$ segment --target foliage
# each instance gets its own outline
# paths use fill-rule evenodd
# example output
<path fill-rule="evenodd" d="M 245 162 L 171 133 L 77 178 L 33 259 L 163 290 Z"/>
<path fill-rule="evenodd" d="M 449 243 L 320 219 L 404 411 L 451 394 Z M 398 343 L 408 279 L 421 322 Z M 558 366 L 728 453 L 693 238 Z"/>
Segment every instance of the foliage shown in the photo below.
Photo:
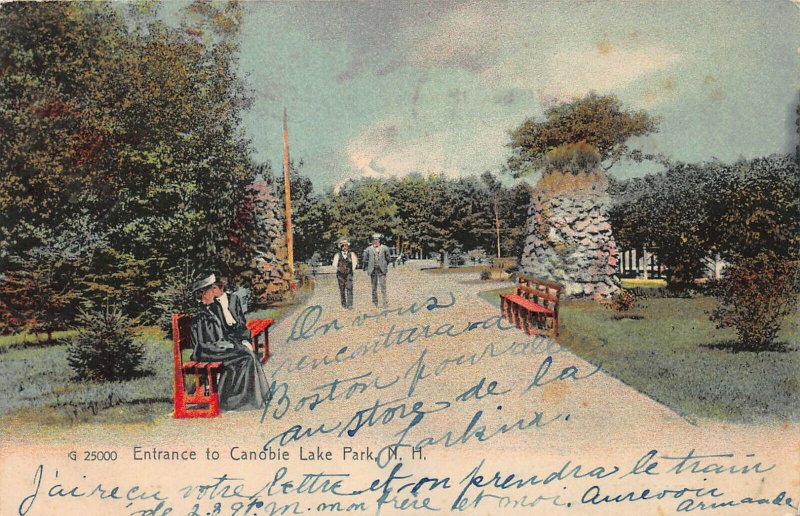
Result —
<path fill-rule="evenodd" d="M 467 256 L 471 262 L 476 263 L 484 263 L 488 261 L 488 257 L 484 249 L 479 247 L 475 249 L 471 250 L 467 253 Z"/>
<path fill-rule="evenodd" d="M 601 158 L 598 150 L 593 146 L 583 141 L 572 143 L 566 143 L 558 146 L 546 152 L 544 157 L 545 163 L 544 168 L 545 172 L 559 171 L 563 173 L 575 174 L 594 171 L 599 166 Z"/>
<path fill-rule="evenodd" d="M 67 347 L 67 360 L 74 372 L 75 378 L 79 380 L 104 381 L 114 381 L 131 379 L 141 374 L 140 368 L 144 354 L 142 346 L 136 339 L 135 321 L 126 316 L 117 308 L 106 308 L 105 310 L 82 312 L 78 318 L 78 332 Z"/>
<path fill-rule="evenodd" d="M 657 131 L 659 119 L 651 116 L 644 111 L 631 111 L 624 109 L 618 99 L 612 95 L 600 96 L 592 93 L 580 99 L 551 106 L 544 112 L 544 120 L 528 119 L 520 126 L 510 132 L 512 155 L 508 162 L 510 171 L 517 176 L 547 167 L 547 153 L 565 144 L 576 144 L 580 142 L 597 150 L 601 162 L 606 171 L 622 158 L 638 161 L 645 159 L 657 159 L 659 156 L 645 155 L 641 151 L 630 149 L 626 142 L 632 137 L 644 136 Z"/>
<path fill-rule="evenodd" d="M 242 9 L 234 3 L 221 5 L 199 0 L 186 5 L 182 27 L 170 28 L 157 18 L 155 9 L 134 8 L 127 19 L 120 13 L 125 6 L 106 3 L 12 3 L 0 8 L 0 135 L 0 254 L 4 261 L 25 258 L 32 250 L 42 248 L 72 220 L 89 218 L 89 234 L 98 244 L 86 254 L 85 272 L 90 271 L 80 289 L 87 306 L 96 306 L 111 295 L 126 312 L 151 318 L 152 294 L 163 287 L 168 269 L 188 258 L 193 269 L 217 265 L 233 276 L 246 274 L 266 237 L 246 218 L 254 172 L 249 160 L 250 147 L 240 128 L 242 112 L 251 101 L 237 73 L 237 35 Z"/>
<path fill-rule="evenodd" d="M 342 185 L 338 192 L 330 192 L 327 198 L 328 212 L 330 216 L 328 229 L 325 233 L 324 241 L 328 243 L 327 254 L 332 255 L 335 251 L 335 242 L 342 237 L 350 238 L 351 250 L 365 249 L 371 242 L 371 234 L 378 233 L 384 235 L 384 244 L 391 244 L 390 238 L 395 234 L 400 222 L 397 215 L 398 208 L 391 194 L 391 184 L 371 178 L 351 180 Z"/>
<path fill-rule="evenodd" d="M 769 253 L 777 259 L 800 260 L 800 167 L 788 156 L 775 155 L 736 163 L 725 168 L 708 187 L 708 211 L 713 224 L 708 238 L 719 251 L 722 257 L 730 262 L 742 258 L 753 258 L 765 252 Z"/>
<path fill-rule="evenodd" d="M 303 164 L 302 160 L 296 163 L 290 160 L 289 169 L 291 194 L 293 249 L 295 261 L 308 261 L 316 252 L 323 251 L 330 255 L 331 248 L 330 243 L 326 237 L 326 229 L 330 222 L 330 217 L 327 203 L 321 195 L 315 193 L 312 182 L 308 177 L 301 174 Z M 269 164 L 265 164 L 264 169 L 267 173 L 269 183 L 273 185 L 279 217 L 283 218 L 285 213 L 284 174 L 278 174 L 274 177 Z"/>
<path fill-rule="evenodd" d="M 191 282 L 194 278 L 188 269 L 188 260 L 184 260 L 184 269 L 175 268 L 171 269 L 166 276 L 163 286 L 152 294 L 153 303 L 152 310 L 158 319 L 159 325 L 169 337 L 172 333 L 172 314 L 193 314 L 198 304 L 189 287 Z"/>
<path fill-rule="evenodd" d="M 456 247 L 449 253 L 448 258 L 450 266 L 461 266 L 465 264 L 465 255 L 460 247 Z"/>
<path fill-rule="evenodd" d="M 795 312 L 800 294 L 800 263 L 776 260 L 766 252 L 753 257 L 744 257 L 727 267 L 724 276 L 715 289 L 714 295 L 719 298 L 720 304 L 711 314 L 711 320 L 716 321 L 719 328 L 735 327 L 738 337 L 738 344 L 742 349 L 759 350 L 768 349 L 778 334 L 783 318 Z"/>
<path fill-rule="evenodd" d="M 613 310 L 620 312 L 627 312 L 639 305 L 639 301 L 636 295 L 628 290 L 622 289 L 609 300 L 604 302 L 605 306 Z"/>
<path fill-rule="evenodd" d="M 800 244 L 800 175 L 796 164 L 786 156 L 772 156 L 729 164 L 714 163 L 700 164 L 675 164 L 664 172 L 626 181 L 612 181 L 609 189 L 614 200 L 609 216 L 617 242 L 625 249 L 647 248 L 656 253 L 669 270 L 669 286 L 682 291 L 691 286 L 693 278 L 703 276 L 705 258 L 718 254 L 730 262 L 768 252 L 777 259 L 796 260 Z"/>
<path fill-rule="evenodd" d="M 54 331 L 64 329 L 71 320 L 79 305 L 82 290 L 81 273 L 87 267 L 86 254 L 92 243 L 80 233 L 83 228 L 79 222 L 72 227 L 60 226 L 64 232 L 60 234 L 39 235 L 42 240 L 42 245 L 10 258 L 0 279 L 0 327 L 4 333 L 26 332 L 37 333 L 46 333 L 49 341 Z"/>
<path fill-rule="evenodd" d="M 519 255 L 524 244 L 527 212 L 531 197 L 528 188 L 522 184 L 507 187 L 488 171 L 478 179 L 473 177 L 450 179 L 440 175 L 411 174 L 402 178 L 349 180 L 337 189 L 316 194 L 310 180 L 302 174 L 302 162 L 290 162 L 290 172 L 295 259 L 306 262 L 318 253 L 324 263 L 335 250 L 335 243 L 341 237 L 349 237 L 352 249 L 357 251 L 371 244 L 371 233 L 378 232 L 384 234 L 384 242 L 408 255 L 419 252 L 423 255 L 441 251 L 449 253 L 457 247 L 464 249 L 484 248 L 497 250 L 496 223 L 499 217 L 501 252 L 507 256 Z M 269 164 L 258 165 L 257 176 L 265 178 L 275 192 L 279 206 L 283 206 L 283 177 L 273 173 Z"/>

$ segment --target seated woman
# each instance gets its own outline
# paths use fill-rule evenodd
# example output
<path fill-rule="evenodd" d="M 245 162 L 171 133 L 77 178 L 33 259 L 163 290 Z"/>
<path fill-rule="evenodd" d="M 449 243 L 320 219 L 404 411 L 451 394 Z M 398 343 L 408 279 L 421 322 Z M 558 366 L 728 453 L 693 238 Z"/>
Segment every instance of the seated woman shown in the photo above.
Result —
<path fill-rule="evenodd" d="M 222 284 L 214 273 L 207 273 L 198 278 L 192 285 L 191 289 L 201 305 L 196 314 L 192 317 L 191 330 L 192 360 L 207 362 L 220 361 L 224 363 L 218 386 L 220 405 L 221 410 L 243 410 L 263 408 L 268 392 L 268 386 L 260 363 L 252 349 L 251 334 L 246 324 L 241 301 L 235 294 L 225 292 Z"/>

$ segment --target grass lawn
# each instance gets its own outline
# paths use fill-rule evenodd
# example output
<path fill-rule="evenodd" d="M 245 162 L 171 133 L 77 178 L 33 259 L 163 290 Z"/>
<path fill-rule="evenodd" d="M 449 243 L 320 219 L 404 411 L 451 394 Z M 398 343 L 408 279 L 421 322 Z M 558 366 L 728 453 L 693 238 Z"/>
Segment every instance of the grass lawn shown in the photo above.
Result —
<path fill-rule="evenodd" d="M 592 363 L 601 365 L 606 372 L 690 420 L 705 418 L 736 422 L 747 422 L 800 420 L 800 334 L 796 318 L 789 318 L 785 321 L 775 350 L 756 352 L 748 351 L 736 352 L 732 346 L 736 336 L 734 330 L 718 330 L 705 313 L 715 306 L 714 298 L 699 296 L 688 299 L 667 298 L 643 300 L 640 307 L 627 314 L 634 317 L 620 318 L 620 314 L 590 301 L 566 301 L 561 304 L 559 344 Z M 496 289 L 480 293 L 482 298 L 499 306 L 499 294 L 513 289 Z"/>
<path fill-rule="evenodd" d="M 13 349 L 18 349 L 40 345 L 49 345 L 46 341 L 46 333 L 34 334 L 24 333 L 26 334 L 6 335 L 0 335 L 0 353 Z M 74 335 L 75 331 L 59 331 L 53 333 L 53 340 L 59 340 Z"/>
<path fill-rule="evenodd" d="M 626 279 L 620 279 L 623 288 L 629 289 L 638 287 L 639 288 L 661 288 L 666 287 L 667 283 L 665 279 L 647 279 L 630 278 Z"/>
<path fill-rule="evenodd" d="M 120 382 L 98 382 L 74 381 L 67 361 L 66 348 L 69 337 L 75 332 L 58 332 L 52 342 L 37 341 L 33 336 L 3 337 L 0 341 L 0 391 L 8 393 L 0 399 L 0 422 L 6 426 L 67 425 L 90 422 L 127 423 L 145 422 L 169 417 L 172 411 L 173 387 L 173 368 L 172 343 L 158 327 L 143 327 L 139 338 L 145 350 L 145 357 L 142 369 L 145 373 L 141 378 Z M 274 307 L 249 313 L 248 318 L 271 318 L 277 321 L 289 315 L 313 290 L 304 288 L 299 290 L 290 301 Z"/>

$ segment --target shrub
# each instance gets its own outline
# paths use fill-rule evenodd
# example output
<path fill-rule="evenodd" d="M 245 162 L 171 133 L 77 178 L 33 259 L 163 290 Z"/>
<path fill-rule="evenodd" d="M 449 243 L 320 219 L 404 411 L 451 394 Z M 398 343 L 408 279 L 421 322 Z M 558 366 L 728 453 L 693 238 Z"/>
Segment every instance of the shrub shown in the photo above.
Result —
<path fill-rule="evenodd" d="M 484 249 L 479 247 L 468 252 L 467 255 L 469 259 L 470 259 L 472 263 L 483 263 L 488 260 L 487 254 Z"/>
<path fill-rule="evenodd" d="M 461 248 L 457 247 L 450 252 L 449 257 L 449 263 L 451 267 L 456 266 L 461 266 L 465 264 L 465 256 Z"/>
<path fill-rule="evenodd" d="M 114 381 L 131 379 L 141 375 L 140 369 L 144 354 L 142 344 L 135 340 L 136 334 L 135 321 L 125 315 L 118 309 L 107 308 L 105 311 L 81 312 L 77 320 L 79 325 L 77 334 L 67 346 L 67 359 L 75 374 L 75 379 L 86 379 L 94 381 Z"/>
<path fill-rule="evenodd" d="M 638 306 L 639 300 L 637 296 L 633 292 L 625 289 L 621 290 L 604 304 L 609 308 L 621 312 L 626 312 Z"/>
<path fill-rule="evenodd" d="M 485 281 L 490 279 L 490 272 L 488 271 L 482 271 L 480 274 L 480 280 L 481 280 Z"/>
<path fill-rule="evenodd" d="M 738 344 L 744 349 L 761 350 L 769 348 L 774 341 L 780 329 L 783 318 L 792 313 L 796 305 L 800 291 L 800 264 L 795 261 L 776 260 L 770 255 L 763 253 L 751 258 L 743 258 L 726 268 L 724 278 L 717 283 L 712 292 L 719 301 L 719 306 L 710 314 L 711 321 L 717 321 L 717 328 L 735 327 L 738 337 Z"/>

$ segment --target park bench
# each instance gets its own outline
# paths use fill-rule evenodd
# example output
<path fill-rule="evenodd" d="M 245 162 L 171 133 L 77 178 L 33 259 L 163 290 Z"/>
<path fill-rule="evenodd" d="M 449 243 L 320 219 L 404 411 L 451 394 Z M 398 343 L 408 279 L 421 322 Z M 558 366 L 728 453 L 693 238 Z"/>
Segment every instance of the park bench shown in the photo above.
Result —
<path fill-rule="evenodd" d="M 548 333 L 558 336 L 558 314 L 560 297 L 563 286 L 557 283 L 519 275 L 516 289 L 514 294 L 501 294 L 501 312 L 502 316 L 528 334 L 535 334 Z"/>
<path fill-rule="evenodd" d="M 191 317 L 187 315 L 172 314 L 174 368 L 174 418 L 216 417 L 219 413 L 219 401 L 217 389 L 218 377 L 224 362 L 201 362 L 189 360 L 184 361 L 183 356 L 185 350 L 191 350 Z M 269 344 L 268 329 L 274 320 L 268 319 L 257 319 L 246 322 L 252 334 L 253 350 L 263 364 L 269 359 Z M 191 393 L 186 390 L 191 384 L 194 388 Z"/>

